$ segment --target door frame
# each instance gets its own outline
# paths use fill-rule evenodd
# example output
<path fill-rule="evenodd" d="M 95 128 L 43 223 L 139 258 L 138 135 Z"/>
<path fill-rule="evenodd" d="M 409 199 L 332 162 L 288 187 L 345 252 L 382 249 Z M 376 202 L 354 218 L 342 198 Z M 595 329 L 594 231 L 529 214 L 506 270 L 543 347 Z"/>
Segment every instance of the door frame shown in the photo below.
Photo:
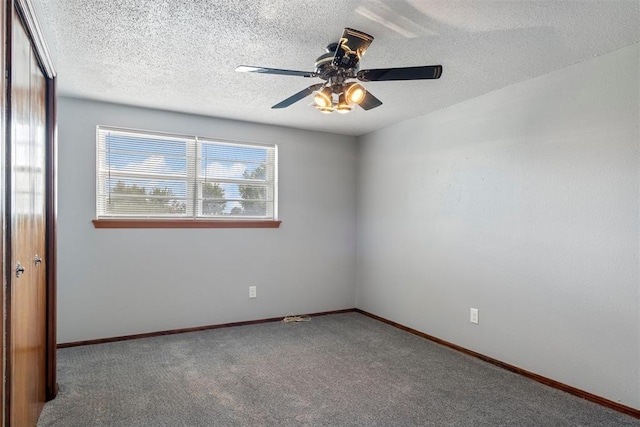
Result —
<path fill-rule="evenodd" d="M 9 351 L 11 340 L 11 285 L 14 271 L 11 262 L 11 195 L 9 191 L 11 187 L 11 159 L 12 141 L 11 126 L 12 122 L 11 99 L 12 84 L 11 71 L 13 16 L 14 9 L 21 19 L 31 42 L 33 51 L 46 81 L 46 166 L 45 181 L 46 195 L 45 199 L 46 291 L 46 346 L 45 387 L 46 401 L 55 398 L 58 390 L 56 371 L 56 348 L 57 344 L 56 315 L 57 276 L 56 272 L 57 236 L 57 83 L 55 67 L 34 7 L 31 0 L 3 0 L 1 7 L 2 27 L 5 42 L 2 48 L 2 63 L 5 77 L 3 88 L 5 92 L 2 101 L 2 127 L 4 131 L 0 136 L 0 167 L 4 168 L 0 174 L 0 208 L 3 218 L 0 240 L 2 247 L 2 309 L 5 321 L 1 326 L 3 332 L 1 362 L 4 380 L 0 392 L 3 425 L 10 425 L 11 388 L 7 385 L 11 382 L 11 355 Z"/>

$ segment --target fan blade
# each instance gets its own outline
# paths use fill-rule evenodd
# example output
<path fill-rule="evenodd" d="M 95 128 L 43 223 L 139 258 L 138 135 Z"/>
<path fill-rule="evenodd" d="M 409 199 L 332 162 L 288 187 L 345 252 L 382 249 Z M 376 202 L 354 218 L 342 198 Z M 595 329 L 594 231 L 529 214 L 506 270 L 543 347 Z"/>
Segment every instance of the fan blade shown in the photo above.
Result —
<path fill-rule="evenodd" d="M 382 103 L 378 98 L 377 98 L 367 91 L 364 98 L 359 104 L 359 106 L 365 110 L 369 110 L 377 107 L 383 104 Z"/>
<path fill-rule="evenodd" d="M 337 67 L 348 69 L 356 67 L 360 59 L 364 54 L 366 50 L 372 42 L 374 38 L 368 34 L 349 28 L 345 28 L 336 50 L 333 60 L 333 65 Z"/>
<path fill-rule="evenodd" d="M 248 72 L 269 74 L 282 75 L 296 76 L 307 77 L 315 77 L 318 75 L 313 72 L 291 70 L 260 67 L 242 65 L 234 69 L 238 72 Z"/>
<path fill-rule="evenodd" d="M 275 105 L 270 108 L 274 109 L 278 109 L 287 107 L 300 100 L 310 95 L 315 91 L 323 87 L 325 83 L 319 83 L 321 84 L 316 84 L 309 87 L 295 94 Z"/>
<path fill-rule="evenodd" d="M 374 69 L 362 70 L 357 73 L 357 78 L 362 81 L 383 81 L 406 80 L 435 79 L 441 78 L 442 70 L 442 65 L 435 65 L 433 66 L 428 66 L 406 67 L 394 68 Z"/>

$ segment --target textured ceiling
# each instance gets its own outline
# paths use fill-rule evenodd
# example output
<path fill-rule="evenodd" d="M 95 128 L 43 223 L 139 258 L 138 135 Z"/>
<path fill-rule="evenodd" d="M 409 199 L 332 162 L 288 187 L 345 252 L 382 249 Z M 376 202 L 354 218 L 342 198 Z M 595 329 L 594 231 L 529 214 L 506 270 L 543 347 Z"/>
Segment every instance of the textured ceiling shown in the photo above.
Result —
<path fill-rule="evenodd" d="M 640 41 L 640 0 L 535 0 L 501 1 L 401 0 L 393 1 L 359 0 L 296 1 L 292 0 L 34 0 L 57 66 L 59 91 L 62 95 L 359 136 L 406 119 L 441 109 L 488 92 L 547 73 Z M 309 107 L 310 97 L 286 109 L 273 110 L 269 107 L 320 79 L 234 72 L 235 67 L 240 64 L 309 71 L 327 44 L 337 41 L 346 26 L 371 34 L 376 38 L 361 62 L 361 68 L 374 68 L 442 64 L 444 69 L 441 79 L 405 82 L 368 82 L 364 86 L 385 104 L 369 111 L 358 109 L 347 115 L 324 115 Z"/>

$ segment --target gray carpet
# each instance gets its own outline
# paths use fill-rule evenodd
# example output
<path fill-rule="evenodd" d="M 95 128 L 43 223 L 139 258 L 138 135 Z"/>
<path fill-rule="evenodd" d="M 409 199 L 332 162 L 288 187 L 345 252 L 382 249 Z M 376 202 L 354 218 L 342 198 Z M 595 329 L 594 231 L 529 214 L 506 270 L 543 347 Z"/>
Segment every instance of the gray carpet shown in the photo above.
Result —
<path fill-rule="evenodd" d="M 45 405 L 38 426 L 367 426 L 640 426 L 640 421 L 535 382 L 402 331 L 357 313 L 317 317 L 306 323 L 270 323 L 71 348 L 59 350 L 58 361 L 60 391 L 57 398 Z"/>

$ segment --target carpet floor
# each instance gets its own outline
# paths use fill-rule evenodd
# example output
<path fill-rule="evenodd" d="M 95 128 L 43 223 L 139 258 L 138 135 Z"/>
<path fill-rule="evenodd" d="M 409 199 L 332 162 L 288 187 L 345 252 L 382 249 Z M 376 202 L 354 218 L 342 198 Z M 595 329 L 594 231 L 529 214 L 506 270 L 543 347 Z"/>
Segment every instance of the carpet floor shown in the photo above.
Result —
<path fill-rule="evenodd" d="M 60 390 L 57 398 L 45 405 L 38 426 L 86 427 L 91 426 L 475 426 L 640 426 L 639 420 L 557 390 L 418 337 L 357 313 L 348 313 L 315 317 L 308 323 L 268 323 L 62 349 L 58 351 L 58 378 Z"/>

